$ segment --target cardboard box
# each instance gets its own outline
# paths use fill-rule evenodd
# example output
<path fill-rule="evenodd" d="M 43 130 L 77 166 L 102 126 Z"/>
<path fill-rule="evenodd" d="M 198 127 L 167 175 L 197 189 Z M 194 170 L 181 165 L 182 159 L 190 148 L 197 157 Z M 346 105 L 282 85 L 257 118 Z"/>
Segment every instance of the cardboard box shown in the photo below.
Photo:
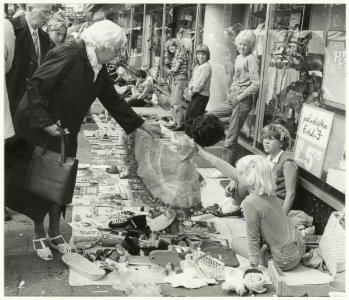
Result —
<path fill-rule="evenodd" d="M 333 291 L 327 284 L 315 284 L 293 285 L 289 285 L 287 282 L 287 272 L 283 272 L 278 266 L 277 267 L 271 259 L 268 264 L 268 275 L 271 280 L 277 296 L 290 297 L 301 297 L 305 296 L 314 297 L 321 297 L 328 296 L 328 292 Z"/>

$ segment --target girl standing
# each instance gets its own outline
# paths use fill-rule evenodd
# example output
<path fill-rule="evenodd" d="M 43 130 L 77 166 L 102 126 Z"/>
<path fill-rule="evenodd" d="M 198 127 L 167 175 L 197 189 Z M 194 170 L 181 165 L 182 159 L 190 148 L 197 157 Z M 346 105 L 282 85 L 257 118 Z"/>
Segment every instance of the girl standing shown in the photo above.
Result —
<path fill-rule="evenodd" d="M 193 75 L 189 83 L 188 90 L 189 95 L 191 98 L 187 111 L 186 122 L 185 130 L 187 135 L 191 136 L 190 129 L 192 125 L 195 118 L 199 116 L 204 114 L 207 104 L 209 100 L 210 92 L 210 88 L 212 72 L 212 68 L 209 62 L 210 56 L 210 49 L 204 44 L 202 44 L 197 47 L 196 52 L 198 63 L 194 69 Z"/>
<path fill-rule="evenodd" d="M 183 97 L 184 91 L 187 85 L 188 58 L 185 50 L 181 44 L 178 39 L 172 39 L 167 42 L 168 47 L 168 51 L 174 55 L 170 71 L 169 71 L 172 76 L 172 80 L 173 84 L 172 86 L 171 103 L 171 108 L 173 119 L 173 124 L 171 128 L 175 131 L 180 131 L 184 130 L 184 124 L 186 112 L 186 109 L 183 102 Z"/>

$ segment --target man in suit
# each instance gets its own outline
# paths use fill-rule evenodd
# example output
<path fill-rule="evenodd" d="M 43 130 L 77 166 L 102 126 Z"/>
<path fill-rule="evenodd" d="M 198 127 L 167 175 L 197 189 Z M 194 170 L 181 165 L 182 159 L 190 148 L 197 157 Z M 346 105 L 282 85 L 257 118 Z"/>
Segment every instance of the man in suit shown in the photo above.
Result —
<path fill-rule="evenodd" d="M 15 37 L 14 53 L 13 57 L 12 66 L 6 74 L 6 83 L 9 102 L 10 113 L 13 118 L 18 105 L 27 89 L 27 83 L 33 75 L 45 57 L 50 47 L 50 40 L 48 34 L 40 28 L 43 24 L 43 15 L 39 8 L 31 8 L 24 15 L 20 15 L 10 20 L 12 24 L 11 29 L 14 33 Z M 15 163 L 19 152 L 23 154 L 27 151 L 23 138 L 19 138 L 15 135 L 7 139 L 5 143 L 5 175 L 10 167 Z M 5 220 L 11 220 L 11 216 L 5 208 Z M 9 34 L 10 27 L 5 27 L 5 37 Z"/>
<path fill-rule="evenodd" d="M 44 59 L 50 47 L 49 35 L 40 28 L 43 24 L 43 15 L 39 8 L 32 8 L 24 15 L 19 16 L 11 20 L 16 37 L 14 57 L 12 67 L 6 75 L 6 81 L 10 105 L 11 115 L 13 116 L 19 103 L 26 91 L 27 87 L 27 83 Z"/>

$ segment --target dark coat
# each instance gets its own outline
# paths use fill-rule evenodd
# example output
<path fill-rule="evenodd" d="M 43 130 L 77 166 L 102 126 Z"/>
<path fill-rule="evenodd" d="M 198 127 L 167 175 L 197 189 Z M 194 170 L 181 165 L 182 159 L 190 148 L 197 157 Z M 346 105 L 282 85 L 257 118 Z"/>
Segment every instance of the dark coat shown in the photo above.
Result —
<path fill-rule="evenodd" d="M 86 51 L 85 44 L 82 39 L 58 46 L 49 51 L 43 63 L 28 83 L 28 89 L 17 109 L 14 119 L 15 128 L 17 133 L 27 136 L 29 135 L 31 139 L 37 140 L 38 132 L 43 132 L 42 128 L 52 125 L 60 120 L 63 127 L 69 129 L 71 136 L 75 136 L 79 131 L 83 120 L 95 99 L 98 98 L 102 104 L 125 131 L 129 133 L 133 131 L 141 125 L 143 121 L 124 100 L 121 100 L 115 89 L 111 80 L 108 75 L 106 66 L 103 65 L 94 83 L 94 72 L 88 59 Z"/>
<path fill-rule="evenodd" d="M 68 128 L 70 132 L 66 149 L 66 155 L 73 157 L 77 154 L 77 136 L 84 117 L 87 113 L 91 105 L 97 97 L 104 106 L 123 129 L 129 134 L 143 124 L 144 120 L 136 114 L 126 101 L 120 99 L 107 72 L 106 66 L 104 64 L 94 82 L 94 72 L 88 59 L 84 42 L 80 40 L 56 47 L 49 51 L 44 61 L 28 83 L 28 88 L 16 111 L 13 121 L 17 135 L 25 138 L 30 146 L 25 149 L 25 156 L 18 158 L 19 163 L 12 168 L 13 172 L 6 173 L 6 180 L 9 185 L 6 184 L 6 206 L 22 213 L 36 221 L 41 223 L 49 208 L 49 203 L 44 199 L 40 199 L 21 190 L 23 178 L 29 163 L 31 155 L 35 145 L 43 144 L 47 137 L 47 133 L 42 128 L 52 125 L 60 120 L 63 128 Z M 60 153 L 59 138 L 49 137 L 48 148 Z"/>
<path fill-rule="evenodd" d="M 15 111 L 27 88 L 27 83 L 37 69 L 38 65 L 37 58 L 30 30 L 26 21 L 25 16 L 20 16 L 11 20 L 14 30 L 16 36 L 14 57 L 11 69 L 6 75 L 6 82 L 10 105 L 10 110 L 13 117 Z M 39 27 L 38 32 L 40 42 L 41 58 L 43 60 L 51 46 L 51 43 L 48 34 Z"/>

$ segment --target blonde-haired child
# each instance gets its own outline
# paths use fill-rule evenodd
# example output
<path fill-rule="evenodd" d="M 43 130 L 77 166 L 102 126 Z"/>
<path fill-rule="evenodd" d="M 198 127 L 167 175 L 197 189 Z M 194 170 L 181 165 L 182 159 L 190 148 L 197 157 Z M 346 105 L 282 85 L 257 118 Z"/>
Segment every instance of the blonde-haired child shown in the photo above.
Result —
<path fill-rule="evenodd" d="M 223 159 L 234 166 L 238 156 L 239 149 L 238 140 L 239 133 L 253 105 L 253 96 L 259 91 L 259 63 L 257 58 L 252 52 L 254 48 L 255 38 L 252 30 L 242 30 L 235 39 L 235 41 L 239 54 L 236 58 L 234 65 L 234 74 L 232 84 L 227 96 L 227 101 L 219 105 L 208 113 L 215 114 L 218 118 L 224 118 L 229 117 L 229 126 L 224 145 Z"/>
<path fill-rule="evenodd" d="M 260 259 L 261 245 L 266 244 L 273 260 L 282 270 L 289 270 L 297 266 L 301 258 L 305 252 L 305 244 L 301 232 L 294 227 L 283 210 L 280 202 L 276 196 L 275 191 L 275 185 L 271 168 L 268 161 L 264 157 L 257 155 L 249 155 L 242 158 L 237 162 L 237 167 L 235 168 L 223 160 L 207 152 L 202 147 L 197 146 L 199 155 L 218 169 L 225 175 L 238 182 L 240 186 L 245 186 L 249 193 L 241 205 L 243 209 L 246 226 L 248 246 L 248 256 L 252 267 L 258 267 Z M 261 263 L 266 264 L 262 258 Z"/>

